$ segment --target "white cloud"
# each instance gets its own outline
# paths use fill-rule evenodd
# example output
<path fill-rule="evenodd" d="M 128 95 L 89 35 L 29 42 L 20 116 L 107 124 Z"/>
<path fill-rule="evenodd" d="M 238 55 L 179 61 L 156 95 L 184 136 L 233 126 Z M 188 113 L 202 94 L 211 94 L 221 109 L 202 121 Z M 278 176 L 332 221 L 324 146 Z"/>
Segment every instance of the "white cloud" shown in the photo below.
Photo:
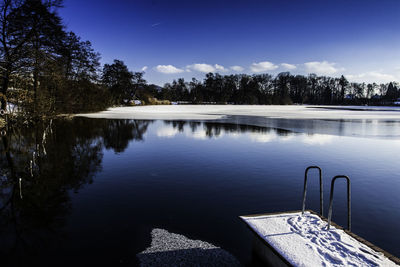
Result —
<path fill-rule="evenodd" d="M 214 65 L 216 71 L 226 72 L 228 70 L 226 68 L 221 65 L 217 64 Z"/>
<path fill-rule="evenodd" d="M 244 68 L 240 66 L 234 65 L 236 66 L 231 66 L 230 69 L 234 71 L 238 71 L 239 72 L 244 70 Z"/>
<path fill-rule="evenodd" d="M 251 71 L 254 72 L 259 73 L 257 72 L 262 72 L 274 70 L 278 68 L 279 67 L 271 62 L 265 61 L 263 62 L 253 63 L 250 67 Z"/>
<path fill-rule="evenodd" d="M 295 65 L 287 63 L 282 63 L 281 66 L 289 70 L 293 70 L 297 68 Z"/>
<path fill-rule="evenodd" d="M 176 66 L 170 65 L 157 65 L 155 69 L 157 71 L 165 74 L 169 74 L 180 73 L 184 72 L 184 70 L 174 67 Z"/>
<path fill-rule="evenodd" d="M 151 25 L 151 27 L 155 27 L 163 23 L 155 23 Z"/>
<path fill-rule="evenodd" d="M 316 61 L 312 62 L 308 62 L 304 63 L 305 68 L 307 72 L 312 73 L 314 73 L 320 75 L 331 75 L 336 73 L 340 71 L 344 71 L 344 68 L 339 68 L 335 67 L 336 63 L 332 63 L 327 61 L 317 62 L 319 61 Z"/>
<path fill-rule="evenodd" d="M 141 70 L 144 72 L 145 71 L 148 69 L 148 66 L 144 66 Z"/>
<path fill-rule="evenodd" d="M 202 63 L 198 63 L 190 65 L 189 65 L 185 68 L 205 73 L 214 72 L 224 72 L 228 71 L 224 66 L 217 64 L 213 65 Z"/>
<path fill-rule="evenodd" d="M 371 71 L 372 72 L 368 72 L 355 75 L 345 75 L 350 81 L 355 82 L 361 82 L 374 83 L 372 82 L 381 83 L 385 83 L 395 81 L 400 79 L 396 79 L 396 77 L 390 74 L 387 74 L 379 72 Z"/>
<path fill-rule="evenodd" d="M 187 68 L 197 71 L 207 73 L 216 71 L 215 70 L 215 68 L 211 65 L 203 63 L 198 63 L 196 64 L 188 65 Z"/>

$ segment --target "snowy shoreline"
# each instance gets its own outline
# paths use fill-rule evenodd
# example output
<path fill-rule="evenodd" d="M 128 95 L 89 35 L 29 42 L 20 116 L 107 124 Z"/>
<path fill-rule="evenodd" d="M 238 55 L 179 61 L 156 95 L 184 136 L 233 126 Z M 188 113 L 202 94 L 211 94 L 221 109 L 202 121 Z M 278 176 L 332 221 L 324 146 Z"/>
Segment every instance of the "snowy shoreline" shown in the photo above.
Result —
<path fill-rule="evenodd" d="M 400 108 L 396 107 L 375 107 L 353 106 L 310 106 L 306 105 L 280 106 L 242 105 L 171 105 L 169 106 L 151 106 L 119 107 L 111 108 L 105 111 L 87 114 L 77 114 L 76 117 L 80 117 L 104 119 L 124 119 L 147 120 L 195 121 L 232 124 L 274 128 L 300 133 L 374 138 L 387 139 L 400 139 L 399 128 L 400 130 Z"/>
<path fill-rule="evenodd" d="M 335 106 L 311 106 L 303 105 L 281 106 L 243 105 L 160 105 L 157 106 L 114 107 L 102 112 L 82 114 L 76 114 L 77 117 L 114 119 L 154 119 L 177 120 L 216 120 L 221 119 L 227 116 L 253 116 L 280 119 L 309 119 L 332 120 L 383 120 L 400 121 L 400 108 L 394 107 Z"/>

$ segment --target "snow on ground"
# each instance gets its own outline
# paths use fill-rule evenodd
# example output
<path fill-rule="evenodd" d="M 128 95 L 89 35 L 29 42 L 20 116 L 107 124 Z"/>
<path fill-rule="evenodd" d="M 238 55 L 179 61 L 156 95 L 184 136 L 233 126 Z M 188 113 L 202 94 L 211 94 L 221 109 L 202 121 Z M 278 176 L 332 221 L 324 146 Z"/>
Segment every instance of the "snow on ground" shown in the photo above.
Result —
<path fill-rule="evenodd" d="M 230 266 L 234 267 L 240 265 L 236 258 L 226 251 L 209 243 L 198 240 L 192 240 L 182 235 L 171 233 L 162 229 L 153 229 L 151 233 L 152 237 L 151 246 L 137 255 L 140 262 L 140 266 L 144 267 L 151 266 Z"/>
<path fill-rule="evenodd" d="M 307 212 L 302 216 L 300 211 L 296 213 L 291 213 L 249 217 L 245 216 L 241 218 L 262 238 L 266 241 L 289 262 L 295 266 L 398 266 L 382 254 L 361 243 L 343 231 L 332 226 L 329 231 L 326 229 L 327 223 L 318 216 Z"/>
<path fill-rule="evenodd" d="M 157 106 L 114 107 L 102 112 L 85 114 L 77 114 L 76 116 L 95 118 L 120 119 L 156 119 L 179 120 L 216 120 L 228 115 L 239 116 L 256 116 L 272 118 L 295 119 L 317 119 L 348 120 L 360 119 L 363 120 L 395 120 L 400 121 L 400 108 L 390 107 L 375 107 L 333 106 L 310 106 L 302 105 L 280 106 L 274 105 L 270 106 L 252 105 L 161 105 Z"/>

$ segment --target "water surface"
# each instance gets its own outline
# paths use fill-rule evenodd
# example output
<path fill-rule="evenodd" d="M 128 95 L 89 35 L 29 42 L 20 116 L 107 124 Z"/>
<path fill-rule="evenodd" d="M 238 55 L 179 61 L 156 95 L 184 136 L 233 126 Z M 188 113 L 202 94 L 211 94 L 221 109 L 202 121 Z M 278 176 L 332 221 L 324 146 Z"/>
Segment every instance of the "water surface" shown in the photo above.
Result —
<path fill-rule="evenodd" d="M 38 263 L 42 266 L 99 265 L 137 265 L 136 255 L 150 245 L 152 228 L 159 228 L 212 243 L 232 253 L 244 264 L 252 264 L 251 233 L 238 218 L 239 215 L 294 210 L 300 210 L 304 170 L 308 165 L 319 165 L 324 171 L 325 212 L 328 207 L 330 180 L 334 175 L 343 174 L 350 176 L 352 183 L 352 229 L 355 233 L 395 255 L 400 257 L 400 193 L 399 165 L 400 137 L 400 123 L 393 121 L 361 120 L 346 121 L 326 120 L 294 120 L 251 118 L 237 116 L 216 122 L 84 119 L 50 121 L 33 127 L 10 129 L 0 142 L 1 161 L 0 170 L 0 261 L 12 266 L 31 266 Z M 345 182 L 339 181 L 336 187 L 333 220 L 344 227 L 347 221 L 345 191 Z M 311 171 L 307 207 L 317 211 L 319 207 L 319 195 L 316 174 Z"/>

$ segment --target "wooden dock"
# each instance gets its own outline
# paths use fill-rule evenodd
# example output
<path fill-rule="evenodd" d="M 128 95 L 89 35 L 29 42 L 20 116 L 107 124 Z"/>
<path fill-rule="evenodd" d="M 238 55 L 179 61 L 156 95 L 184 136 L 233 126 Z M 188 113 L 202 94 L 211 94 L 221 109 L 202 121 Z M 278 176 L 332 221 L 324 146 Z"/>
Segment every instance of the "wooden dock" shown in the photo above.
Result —
<path fill-rule="evenodd" d="M 330 230 L 327 230 L 327 219 L 324 217 L 312 211 L 309 210 L 302 215 L 302 211 L 295 211 L 260 214 L 241 216 L 240 217 L 254 234 L 253 249 L 261 258 L 264 262 L 272 266 L 321 266 L 325 264 L 329 266 L 341 265 L 372 266 L 400 266 L 400 259 L 372 244 L 364 239 L 332 222 Z"/>

